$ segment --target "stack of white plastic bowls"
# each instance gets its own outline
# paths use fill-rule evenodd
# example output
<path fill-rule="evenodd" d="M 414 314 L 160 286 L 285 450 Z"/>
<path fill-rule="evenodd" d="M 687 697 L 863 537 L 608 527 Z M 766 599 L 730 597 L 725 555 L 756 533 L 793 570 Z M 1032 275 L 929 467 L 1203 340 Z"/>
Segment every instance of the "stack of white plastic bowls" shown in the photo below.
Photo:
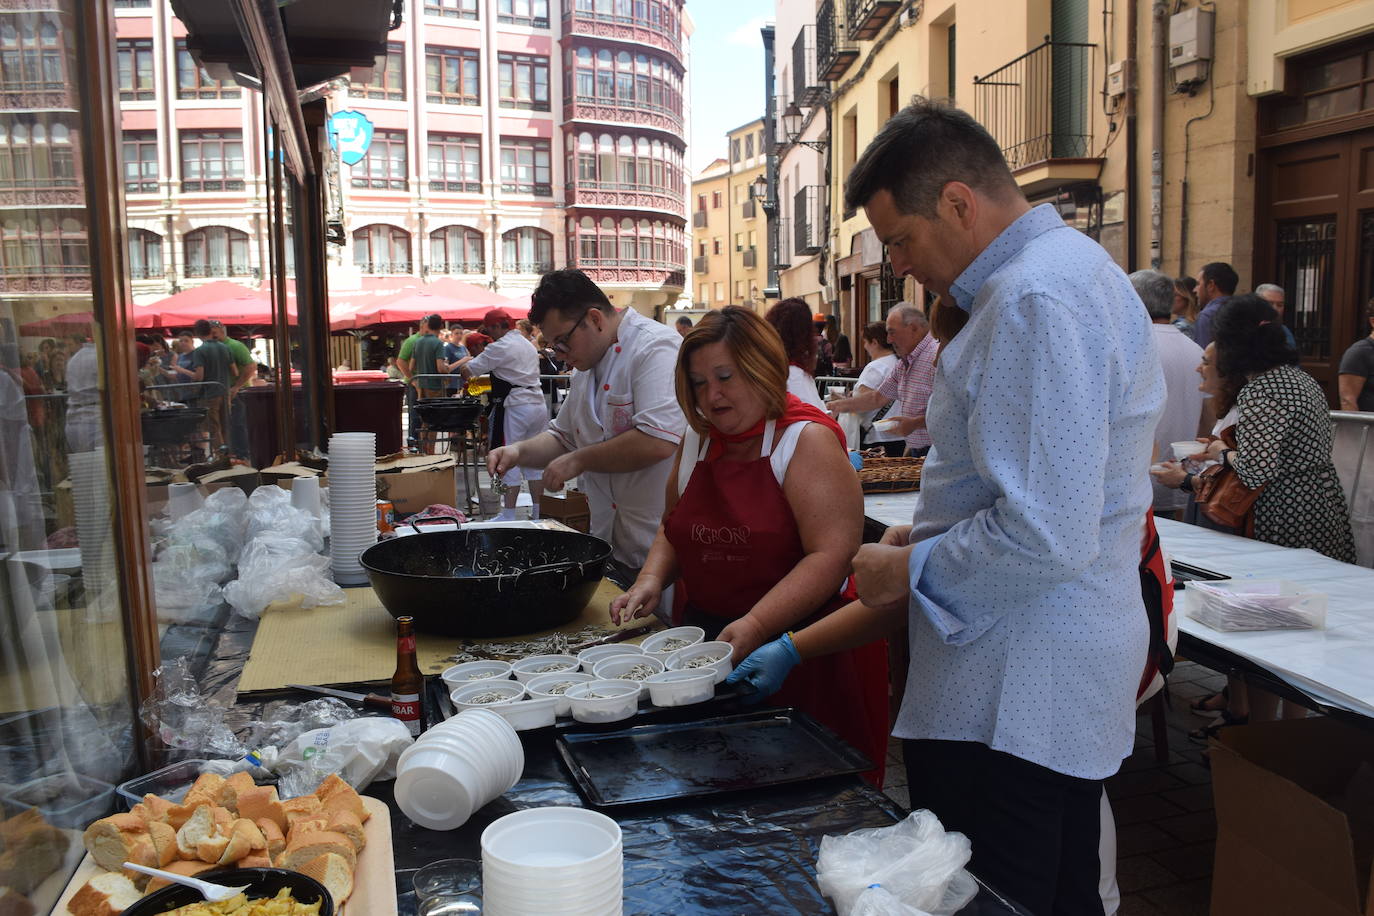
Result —
<path fill-rule="evenodd" d="M 108 484 L 108 471 L 103 448 L 99 447 L 91 451 L 71 453 L 68 458 L 76 529 L 80 551 L 83 581 L 86 593 L 93 607 L 95 596 L 113 583 L 115 576 L 115 556 L 111 533 L 111 503 Z"/>
<path fill-rule="evenodd" d="M 481 833 L 484 912 L 492 916 L 613 916 L 623 909 L 623 848 L 621 830 L 614 820 L 598 812 L 572 807 L 544 807 L 521 810 L 497 819 Z"/>
<path fill-rule="evenodd" d="M 330 544 L 331 562 L 334 579 L 339 585 L 362 585 L 369 580 L 358 559 L 362 552 L 377 541 L 375 462 L 376 437 L 374 433 L 335 433 L 329 440 Z"/>
<path fill-rule="evenodd" d="M 399 757 L 394 793 L 397 803 L 404 814 L 420 826 L 435 830 L 452 830 L 464 824 L 474 812 L 512 788 L 520 779 L 524 765 L 524 752 L 515 729 L 500 716 L 488 710 L 470 708 L 428 730 Z"/>

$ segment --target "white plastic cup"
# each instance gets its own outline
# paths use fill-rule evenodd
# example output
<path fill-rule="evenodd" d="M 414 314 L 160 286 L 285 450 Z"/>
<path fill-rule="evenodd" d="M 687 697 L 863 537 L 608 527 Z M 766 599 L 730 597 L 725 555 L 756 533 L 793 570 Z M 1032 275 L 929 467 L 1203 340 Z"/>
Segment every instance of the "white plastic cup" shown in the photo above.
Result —
<path fill-rule="evenodd" d="M 321 495 L 320 482 L 318 477 L 298 477 L 293 481 L 291 491 L 291 503 L 293 507 L 310 513 L 317 518 L 321 515 Z"/>
<path fill-rule="evenodd" d="M 1176 460 L 1182 460 L 1201 453 L 1206 450 L 1207 446 L 1196 440 L 1181 440 L 1169 443 Z"/>
<path fill-rule="evenodd" d="M 168 515 L 171 520 L 176 521 L 202 506 L 204 502 L 204 498 L 200 492 L 198 485 L 194 483 L 171 483 L 168 488 Z"/>

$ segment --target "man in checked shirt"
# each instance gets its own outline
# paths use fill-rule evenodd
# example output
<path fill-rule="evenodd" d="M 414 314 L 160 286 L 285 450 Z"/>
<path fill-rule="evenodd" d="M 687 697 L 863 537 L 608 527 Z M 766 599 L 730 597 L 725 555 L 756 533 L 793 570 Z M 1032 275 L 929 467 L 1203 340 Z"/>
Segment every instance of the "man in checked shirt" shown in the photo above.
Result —
<path fill-rule="evenodd" d="M 890 528 L 880 543 L 862 546 L 853 563 L 860 598 L 801 631 L 758 648 L 732 674 L 767 695 L 799 660 L 907 630 L 911 670 L 894 734 L 903 739 L 913 808 L 928 808 L 972 841 L 971 871 L 1034 914 L 1101 914 L 1098 849 L 1102 782 L 1133 749 L 1135 697 L 1150 642 L 1138 571 L 1144 525 L 1152 497 L 1147 470 L 1166 388 L 1147 317 L 1125 274 L 1095 242 L 1066 225 L 1052 206 L 1029 207 L 989 132 L 961 110 L 919 98 L 888 121 L 853 168 L 845 185 L 847 206 L 863 206 L 898 275 L 909 275 L 969 316 L 965 327 L 942 347 L 925 423 L 933 440 L 912 525 Z"/>

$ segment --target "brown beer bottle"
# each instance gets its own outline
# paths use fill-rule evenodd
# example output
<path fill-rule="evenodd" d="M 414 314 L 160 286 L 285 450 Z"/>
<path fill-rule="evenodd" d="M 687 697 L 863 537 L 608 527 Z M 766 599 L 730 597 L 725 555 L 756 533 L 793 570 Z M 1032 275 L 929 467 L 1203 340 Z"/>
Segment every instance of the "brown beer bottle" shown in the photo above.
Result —
<path fill-rule="evenodd" d="M 391 681 L 391 714 L 406 724 L 412 736 L 418 736 L 424 727 L 422 695 L 424 687 L 423 676 L 418 666 L 416 651 L 416 641 L 412 616 L 398 617 L 397 665 Z"/>

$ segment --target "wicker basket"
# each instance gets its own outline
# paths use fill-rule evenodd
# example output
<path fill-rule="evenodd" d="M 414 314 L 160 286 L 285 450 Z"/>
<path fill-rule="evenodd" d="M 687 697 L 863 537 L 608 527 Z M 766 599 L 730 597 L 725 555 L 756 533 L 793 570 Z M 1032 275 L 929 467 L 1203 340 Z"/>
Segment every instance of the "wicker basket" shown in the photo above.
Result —
<path fill-rule="evenodd" d="M 858 475 L 864 493 L 919 491 L 924 458 L 910 458 L 866 457 Z"/>

